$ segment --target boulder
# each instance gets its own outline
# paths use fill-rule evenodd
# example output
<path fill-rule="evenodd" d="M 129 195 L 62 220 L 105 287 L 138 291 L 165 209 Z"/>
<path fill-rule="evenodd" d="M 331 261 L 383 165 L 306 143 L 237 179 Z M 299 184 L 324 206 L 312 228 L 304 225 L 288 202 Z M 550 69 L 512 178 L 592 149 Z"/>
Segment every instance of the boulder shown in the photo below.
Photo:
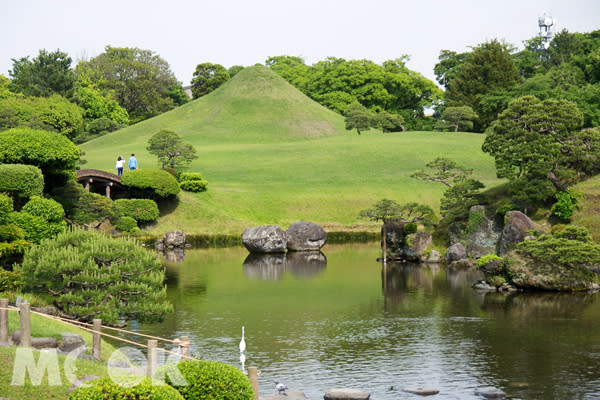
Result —
<path fill-rule="evenodd" d="M 518 243 L 524 241 L 527 236 L 530 236 L 528 231 L 540 229 L 537 224 L 536 224 L 528 217 L 520 211 L 507 211 L 505 218 L 505 223 L 504 228 L 502 231 L 501 238 L 498 247 L 498 255 L 504 255 Z"/>
<path fill-rule="evenodd" d="M 334 388 L 327 391 L 324 396 L 324 400 L 368 400 L 370 397 L 370 393 L 361 390 L 348 388 Z"/>
<path fill-rule="evenodd" d="M 461 243 L 455 243 L 446 250 L 445 258 L 447 262 L 451 263 L 451 262 L 466 258 L 467 254 L 466 249 Z"/>
<path fill-rule="evenodd" d="M 287 244 L 287 249 L 294 251 L 319 251 L 325 244 L 327 240 L 327 235 L 322 227 L 314 223 L 301 221 L 293 224 L 286 230 Z"/>
<path fill-rule="evenodd" d="M 494 387 L 483 387 L 475 390 L 475 394 L 487 398 L 502 398 L 506 397 L 506 393 L 499 389 Z"/>
<path fill-rule="evenodd" d="M 402 254 L 402 250 L 404 246 L 405 235 L 404 230 L 404 224 L 394 221 L 386 221 L 382 227 L 381 233 L 383 238 L 383 232 L 385 228 L 385 237 L 387 252 L 392 255 L 401 258 Z"/>
<path fill-rule="evenodd" d="M 491 216 L 487 214 L 485 206 L 477 205 L 471 207 L 469 217 L 467 244 L 466 248 L 468 257 L 479 258 L 488 254 L 496 254 L 497 245 L 502 233 L 502 229 L 496 221 L 495 214 Z"/>
<path fill-rule="evenodd" d="M 419 395 L 424 396 L 434 395 L 439 393 L 439 390 L 431 388 L 415 387 L 410 387 L 408 388 L 404 388 L 403 391 L 406 392 Z"/>
<path fill-rule="evenodd" d="M 441 255 L 438 251 L 434 250 L 432 250 L 429 254 L 424 260 L 425 263 L 433 263 L 431 264 L 439 263 L 441 260 Z"/>
<path fill-rule="evenodd" d="M 85 342 L 82 338 L 81 335 L 77 334 L 67 333 L 61 333 L 62 338 L 59 347 L 59 351 L 68 353 L 83 346 L 83 351 L 88 348 Z"/>
<path fill-rule="evenodd" d="M 287 247 L 287 239 L 285 231 L 277 225 L 264 225 L 262 226 L 254 227 L 245 229 L 242 235 L 242 242 L 249 252 L 254 253 L 278 253 L 285 252 Z"/>
<path fill-rule="evenodd" d="M 450 263 L 448 267 L 452 269 L 471 269 L 475 267 L 476 265 L 475 261 L 472 260 L 467 258 L 457 260 Z"/>
<path fill-rule="evenodd" d="M 185 233 L 181 230 L 177 230 L 173 231 L 164 233 L 163 242 L 165 248 L 183 248 L 185 244 L 186 238 Z"/>
<path fill-rule="evenodd" d="M 406 243 L 404 249 L 404 255 L 407 260 L 416 261 L 421 261 L 424 255 L 429 247 L 432 243 L 432 237 L 430 233 L 424 232 L 419 232 L 408 235 L 406 238 Z"/>

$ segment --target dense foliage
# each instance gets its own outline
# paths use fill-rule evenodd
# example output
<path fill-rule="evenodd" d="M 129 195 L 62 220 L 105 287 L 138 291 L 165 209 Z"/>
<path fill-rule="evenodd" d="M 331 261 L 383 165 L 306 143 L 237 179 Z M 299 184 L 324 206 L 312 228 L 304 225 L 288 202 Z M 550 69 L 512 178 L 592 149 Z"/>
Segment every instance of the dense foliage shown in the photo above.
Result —
<path fill-rule="evenodd" d="M 24 206 L 21 211 L 29 213 L 29 214 L 41 217 L 50 222 L 61 222 L 65 215 L 62 205 L 54 200 L 42 198 L 38 196 L 33 196 Z"/>
<path fill-rule="evenodd" d="M 435 218 L 435 213 L 431 207 L 413 202 L 404 204 L 400 204 L 392 200 L 387 199 L 383 199 L 375 203 L 373 207 L 359 211 L 359 217 L 369 219 L 375 221 L 380 221 L 384 222 L 391 221 L 399 221 L 403 223 L 411 223 L 418 222 L 426 224 L 431 223 Z"/>
<path fill-rule="evenodd" d="M 137 222 L 134 218 L 127 216 L 123 216 L 118 219 L 115 224 L 115 227 L 118 231 L 126 233 L 130 233 L 134 232 L 136 228 L 138 228 Z"/>
<path fill-rule="evenodd" d="M 40 196 L 44 188 L 44 178 L 40 169 L 32 165 L 16 164 L 0 164 L 0 192 L 8 193 L 14 198 L 26 198 L 34 196 Z M 11 204 L 11 212 L 12 210 L 12 202 Z M 2 211 L 0 211 L 1 218 Z"/>
<path fill-rule="evenodd" d="M 118 217 L 118 213 L 112 200 L 102 195 L 96 193 L 88 192 L 85 189 L 81 188 L 82 190 L 73 191 L 72 194 L 77 197 L 65 200 L 69 201 L 73 201 L 71 208 L 67 210 L 68 212 L 68 217 L 75 223 L 81 225 L 106 220 L 115 221 Z M 78 183 L 77 185 L 81 187 Z"/>
<path fill-rule="evenodd" d="M 375 111 L 385 110 L 393 114 L 401 114 L 406 119 L 423 116 L 424 108 L 435 104 L 442 96 L 442 92 L 435 84 L 418 73 L 408 69 L 405 64 L 406 58 L 385 61 L 381 66 L 369 60 L 348 60 L 332 57 L 308 67 L 302 58 L 289 56 L 277 56 L 266 59 L 266 65 L 308 96 L 319 103 L 339 113 L 344 112 L 351 103 L 358 102 L 370 110 Z"/>
<path fill-rule="evenodd" d="M 114 201 L 117 211 L 121 217 L 131 217 L 136 221 L 142 223 L 154 222 L 159 216 L 159 210 L 155 201 L 148 199 L 118 199 Z"/>
<path fill-rule="evenodd" d="M 148 152 L 156 156 L 157 157 L 162 168 L 176 168 L 181 167 L 190 163 L 195 159 L 197 159 L 196 150 L 190 143 L 183 142 L 179 135 L 173 131 L 166 129 L 164 129 L 154 134 L 149 140 L 147 147 Z"/>
<path fill-rule="evenodd" d="M 144 400 L 182 400 L 183 398 L 178 391 L 169 386 L 163 385 L 154 385 L 151 378 L 146 378 L 138 383 L 132 377 L 132 382 L 118 380 L 118 382 L 113 381 L 109 376 L 104 378 L 97 379 L 92 382 L 86 387 L 81 387 L 72 392 L 67 399 L 72 400 L 123 400 L 127 399 Z M 124 377 L 118 379 L 127 379 Z"/>
<path fill-rule="evenodd" d="M 130 119 L 134 122 L 165 112 L 174 107 L 173 89 L 181 86 L 170 69 L 168 63 L 152 51 L 135 48 L 122 48 L 106 46 L 104 52 L 88 61 L 81 61 L 77 66 L 75 71 L 79 81 L 82 76 L 102 92 L 106 91 L 114 94 L 114 99 L 128 112 Z"/>
<path fill-rule="evenodd" d="M 4 222 L 8 216 L 11 211 L 12 213 L 13 209 L 13 202 L 12 198 L 4 193 L 0 192 L 0 224 Z"/>
<path fill-rule="evenodd" d="M 37 57 L 31 60 L 27 57 L 16 59 L 12 59 L 13 63 L 13 68 L 9 73 L 12 78 L 10 86 L 11 90 L 25 94 L 27 96 L 35 96 L 48 97 L 54 94 L 58 94 L 65 97 L 70 97 L 73 87 L 75 78 L 71 67 L 72 59 L 65 53 L 58 50 L 51 52 L 41 49 Z"/>
<path fill-rule="evenodd" d="M 482 149 L 494 157 L 498 177 L 510 179 L 517 200 L 526 205 L 536 204 L 552 197 L 557 190 L 565 191 L 569 185 L 586 176 L 596 174 L 600 167 L 598 163 L 600 156 L 600 129 L 579 130 L 583 121 L 582 114 L 574 103 L 564 100 L 540 100 L 533 96 L 524 96 L 509 103 L 508 107 L 489 128 Z"/>
<path fill-rule="evenodd" d="M 165 198 L 176 195 L 179 191 L 179 185 L 176 179 L 167 171 L 155 169 L 139 169 L 137 170 L 129 171 L 124 174 L 121 181 L 122 185 L 129 187 L 133 197 L 144 198 Z"/>
<path fill-rule="evenodd" d="M 54 299 L 54 303 L 61 311 L 78 319 L 88 321 L 100 317 L 106 324 L 115 324 L 121 319 L 137 319 L 141 321 L 154 321 L 162 319 L 164 315 L 172 311 L 172 305 L 166 300 L 165 274 L 159 258 L 155 253 L 147 251 L 134 241 L 122 239 L 115 239 L 93 231 L 72 230 L 61 233 L 54 239 L 46 240 L 26 251 L 22 265 L 14 267 L 16 271 L 21 272 L 25 282 L 24 290 L 46 293 Z"/>
<path fill-rule="evenodd" d="M 129 116 L 126 110 L 120 106 L 117 102 L 110 97 L 102 94 L 100 90 L 97 89 L 90 84 L 79 84 L 75 90 L 74 95 L 74 100 L 83 110 L 83 117 L 88 121 L 93 121 L 99 119 L 107 119 L 119 125 L 128 125 L 129 121 Z"/>
<path fill-rule="evenodd" d="M 204 180 L 201 173 L 197 172 L 183 172 L 180 176 L 180 188 L 185 191 L 194 192 L 202 192 L 207 190 L 208 181 Z"/>
<path fill-rule="evenodd" d="M 55 236 L 66 228 L 66 224 L 64 221 L 56 222 L 51 222 L 40 216 L 34 215 L 22 211 L 20 212 L 14 212 L 10 213 L 7 219 L 8 223 L 20 227 L 25 233 L 25 240 L 34 243 L 39 243 L 44 239 L 51 238 Z"/>
<path fill-rule="evenodd" d="M 21 127 L 25 127 L 45 130 L 60 133 L 70 138 L 75 136 L 83 129 L 83 120 L 81 109 L 75 104 L 56 94 L 46 98 L 42 97 L 16 97 L 0 99 L 0 130 Z"/>
<path fill-rule="evenodd" d="M 447 107 L 443 111 L 440 119 L 436 125 L 436 129 L 440 130 L 444 130 L 448 129 L 455 132 L 462 131 L 471 131 L 474 126 L 474 121 L 477 120 L 478 116 L 470 106 L 453 106 Z"/>
<path fill-rule="evenodd" d="M 175 365 L 169 365 L 158 371 L 162 374 L 168 371 L 169 368 L 177 368 L 187 383 L 187 385 L 172 381 L 169 374 L 165 374 L 165 382 L 178 390 L 185 399 L 242 400 L 250 400 L 254 398 L 254 393 L 250 382 L 243 372 L 232 366 L 220 362 L 212 361 L 187 361 L 182 361 Z"/>
<path fill-rule="evenodd" d="M 230 79 L 229 72 L 222 65 L 209 63 L 203 63 L 197 65 L 192 78 L 191 83 L 192 89 L 191 87 L 193 98 L 195 99 L 205 95 L 213 91 L 225 82 Z"/>

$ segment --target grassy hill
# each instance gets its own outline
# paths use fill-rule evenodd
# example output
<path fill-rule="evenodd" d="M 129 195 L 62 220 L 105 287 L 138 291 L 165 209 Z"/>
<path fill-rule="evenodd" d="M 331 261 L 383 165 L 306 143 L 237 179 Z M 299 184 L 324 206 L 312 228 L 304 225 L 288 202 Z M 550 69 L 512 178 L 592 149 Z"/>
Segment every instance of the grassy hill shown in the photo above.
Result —
<path fill-rule="evenodd" d="M 374 230 L 378 225 L 357 219 L 358 212 L 384 197 L 401 202 L 418 201 L 439 209 L 439 199 L 445 188 L 440 184 L 423 182 L 410 178 L 410 174 L 437 156 L 448 156 L 475 170 L 474 175 L 488 186 L 498 184 L 492 158 L 480 150 L 484 135 L 465 133 L 406 132 L 383 134 L 375 130 L 359 136 L 355 132 L 345 131 L 343 118 L 312 101 L 264 66 L 255 66 L 244 70 L 213 93 L 162 115 L 81 145 L 89 167 L 112 171 L 118 155 L 136 154 L 141 168 L 157 166 L 156 159 L 145 151 L 147 141 L 151 135 L 164 128 L 172 129 L 197 148 L 199 157 L 189 169 L 201 172 L 209 182 L 209 191 L 197 194 L 181 192 L 179 204 L 164 210 L 158 224 L 150 229 L 151 233 L 159 234 L 171 229 L 181 229 L 190 233 L 216 233 L 239 234 L 247 227 L 262 224 L 278 224 L 285 228 L 295 221 L 307 220 L 319 223 L 331 230 Z"/>

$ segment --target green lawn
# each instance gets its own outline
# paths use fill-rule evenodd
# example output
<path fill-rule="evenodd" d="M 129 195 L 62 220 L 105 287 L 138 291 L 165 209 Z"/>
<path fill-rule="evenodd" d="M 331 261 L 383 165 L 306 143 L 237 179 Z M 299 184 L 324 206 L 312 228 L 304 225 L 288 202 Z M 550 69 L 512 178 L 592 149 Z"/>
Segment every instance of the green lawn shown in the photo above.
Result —
<path fill-rule="evenodd" d="M 81 145 L 88 162 L 85 167 L 113 171 L 117 156 L 135 153 L 141 168 L 157 167 L 156 159 L 145 151 L 148 138 L 162 128 L 172 129 L 197 148 L 199 158 L 192 163 L 190 170 L 201 172 L 209 183 L 209 191 L 197 194 L 181 192 L 178 203 L 163 208 L 158 224 L 148 229 L 150 234 L 161 234 L 167 230 L 182 229 L 189 233 L 212 234 L 241 234 L 244 228 L 262 224 L 279 224 L 284 228 L 299 220 L 313 221 L 330 230 L 374 230 L 378 225 L 358 219 L 358 212 L 384 197 L 400 202 L 417 201 L 439 209 L 439 199 L 445 188 L 442 184 L 423 182 L 410 178 L 410 174 L 438 156 L 447 156 L 475 170 L 474 176 L 488 185 L 497 185 L 493 160 L 480 149 L 484 136 L 479 134 L 422 132 L 386 133 L 371 131 L 359 136 L 353 131 L 345 131 L 343 117 L 322 107 L 299 92 L 265 67 L 252 67 L 241 72 L 233 79 L 211 94 L 162 115 Z"/>

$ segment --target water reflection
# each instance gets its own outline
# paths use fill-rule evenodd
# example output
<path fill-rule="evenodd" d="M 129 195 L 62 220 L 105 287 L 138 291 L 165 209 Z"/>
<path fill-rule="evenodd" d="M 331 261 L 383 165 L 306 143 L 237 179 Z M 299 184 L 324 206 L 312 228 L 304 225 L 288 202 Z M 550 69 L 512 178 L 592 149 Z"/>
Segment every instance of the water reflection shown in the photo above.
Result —
<path fill-rule="evenodd" d="M 205 249 L 188 250 L 184 263 L 168 263 L 168 296 L 177 311 L 160 324 L 140 325 L 141 332 L 169 337 L 190 336 L 193 354 L 239 366 L 239 327 L 246 326 L 247 366 L 257 366 L 263 372 L 259 379 L 261 398 L 274 394 L 272 381 L 281 379 L 292 389 L 303 390 L 309 398 L 318 399 L 331 387 L 355 387 L 369 391 L 378 400 L 412 399 L 416 396 L 389 387 L 432 386 L 441 391 L 435 399 L 482 399 L 473 393 L 476 387 L 494 386 L 502 389 L 514 399 L 600 399 L 600 294 L 513 293 L 507 294 L 476 292 L 470 286 L 480 277 L 477 271 L 450 271 L 436 265 L 388 264 L 385 269 L 375 261 L 381 249 L 375 245 L 326 246 L 327 256 L 307 257 L 291 262 L 291 257 L 249 257 L 245 248 Z"/>
<path fill-rule="evenodd" d="M 305 279 L 314 277 L 325 269 L 327 265 L 327 257 L 321 252 L 289 252 L 290 253 L 249 254 L 244 261 L 243 266 L 244 275 L 250 279 L 269 280 L 274 281 L 281 280 L 284 276 L 285 272 L 288 271 L 297 278 Z"/>

